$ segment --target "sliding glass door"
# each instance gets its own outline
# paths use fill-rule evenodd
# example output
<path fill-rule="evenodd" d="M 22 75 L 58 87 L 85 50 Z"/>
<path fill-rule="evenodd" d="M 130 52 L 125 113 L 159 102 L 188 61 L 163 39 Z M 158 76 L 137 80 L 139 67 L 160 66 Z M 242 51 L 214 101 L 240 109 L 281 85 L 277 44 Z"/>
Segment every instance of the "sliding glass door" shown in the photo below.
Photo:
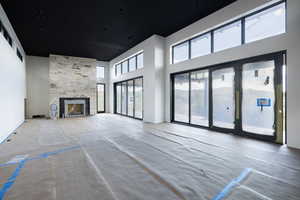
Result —
<path fill-rule="evenodd" d="M 235 89 L 235 73 L 234 68 L 230 67 L 230 68 L 219 69 L 212 72 L 212 105 L 213 111 L 212 115 L 213 123 L 212 123 L 214 127 L 224 128 L 229 129 L 233 129 L 235 126 Z"/>
<path fill-rule="evenodd" d="M 251 133 L 274 136 L 275 128 L 274 124 L 275 120 L 275 90 L 274 83 L 275 61 L 271 60 L 267 61 L 247 63 L 243 65 L 242 74 L 243 78 L 242 87 L 242 130 Z"/>
<path fill-rule="evenodd" d="M 175 76 L 174 79 L 174 109 L 174 120 L 180 122 L 184 122 L 189 123 L 189 73 L 184 73 L 186 74 L 180 74 Z"/>
<path fill-rule="evenodd" d="M 143 78 L 135 78 L 137 79 L 133 79 L 117 83 L 114 85 L 115 89 L 115 113 L 139 119 L 143 119 Z"/>
<path fill-rule="evenodd" d="M 190 123 L 196 125 L 206 126 L 206 128 L 209 124 L 209 75 L 208 70 L 201 70 L 203 71 L 199 71 L 191 72 L 190 76 L 191 82 L 190 87 L 191 87 L 190 91 L 191 91 L 190 97 L 191 109 L 191 116 Z"/>
<path fill-rule="evenodd" d="M 144 118 L 143 117 L 143 79 L 141 78 L 139 78 L 134 80 L 134 112 L 134 117 L 140 119 Z"/>
<path fill-rule="evenodd" d="M 283 58 L 286 54 L 282 52 L 250 58 L 229 63 L 198 70 L 194 70 L 187 72 L 171 74 L 172 86 L 172 121 L 190 125 L 209 128 L 217 131 L 228 132 L 239 135 L 253 137 L 282 143 L 283 139 L 284 123 L 284 115 L 283 102 L 284 100 L 282 83 L 284 78 L 282 74 Z"/>
<path fill-rule="evenodd" d="M 97 84 L 97 110 L 98 113 L 104 113 L 105 111 L 105 84 L 99 84 L 101 83 Z"/>

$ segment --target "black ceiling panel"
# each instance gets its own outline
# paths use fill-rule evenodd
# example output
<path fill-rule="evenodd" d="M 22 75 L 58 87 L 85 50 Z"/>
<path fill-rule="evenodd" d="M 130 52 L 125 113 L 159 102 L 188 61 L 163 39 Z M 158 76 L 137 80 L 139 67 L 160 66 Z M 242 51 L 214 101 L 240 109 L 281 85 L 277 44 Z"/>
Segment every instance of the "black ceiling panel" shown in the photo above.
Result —
<path fill-rule="evenodd" d="M 165 37 L 198 20 L 222 8 L 236 0 L 153 0 L 149 1 L 137 0 L 72 0 L 29 0 L 25 1 L 15 0 L 0 0 L 0 2 L 7 14 L 27 54 L 39 56 L 48 56 L 50 53 L 83 57 L 95 58 L 99 60 L 108 61 L 119 55 L 154 34 L 157 34 Z"/>

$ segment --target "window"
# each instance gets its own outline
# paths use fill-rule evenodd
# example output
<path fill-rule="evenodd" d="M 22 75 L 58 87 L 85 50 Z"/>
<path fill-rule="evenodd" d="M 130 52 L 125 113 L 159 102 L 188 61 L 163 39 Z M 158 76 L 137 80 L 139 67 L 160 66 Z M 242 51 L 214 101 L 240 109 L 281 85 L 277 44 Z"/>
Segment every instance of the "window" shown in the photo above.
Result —
<path fill-rule="evenodd" d="M 175 46 L 173 48 L 173 64 L 189 59 L 189 42 L 187 41 L 183 43 Z"/>
<path fill-rule="evenodd" d="M 121 100 L 122 98 L 121 107 L 122 111 L 120 112 L 124 115 L 127 115 L 127 82 L 124 82 L 120 85 L 122 85 L 122 91 Z"/>
<path fill-rule="evenodd" d="M 130 81 L 128 81 L 128 89 L 127 87 L 128 93 L 128 101 L 127 99 L 128 105 L 128 116 L 132 116 L 133 118 L 134 114 L 133 116 L 134 110 L 134 81 L 132 80 Z"/>
<path fill-rule="evenodd" d="M 115 113 L 120 114 L 138 119 L 142 119 L 143 117 L 143 78 L 137 78 L 129 80 L 118 83 L 115 84 Z"/>
<path fill-rule="evenodd" d="M 1 20 L 0 22 L 0 33 L 4 32 L 3 31 L 3 27 L 2 29 L 3 26 Z"/>
<path fill-rule="evenodd" d="M 135 113 L 135 117 L 141 119 L 143 118 L 143 79 L 141 78 L 134 80 L 134 95 Z"/>
<path fill-rule="evenodd" d="M 229 24 L 209 31 L 194 38 L 185 41 L 177 45 L 172 46 L 172 64 L 173 64 L 189 59 L 197 57 L 206 55 L 210 53 L 216 52 L 231 48 L 251 42 L 263 39 L 281 34 L 286 33 L 286 4 L 284 0 L 267 8 L 261 10 L 252 14 L 240 18 L 240 19 Z M 212 48 L 211 46 L 212 42 L 214 44 Z M 245 22 L 242 26 L 242 21 Z M 212 39 L 211 35 L 213 35 L 213 42 Z"/>
<path fill-rule="evenodd" d="M 97 84 L 97 111 L 98 113 L 102 113 L 105 112 L 105 84 Z"/>
<path fill-rule="evenodd" d="M 208 71 L 206 70 L 204 71 L 199 71 L 191 72 L 190 79 L 191 77 L 191 89 L 190 87 L 191 93 L 191 101 L 190 99 L 191 107 L 191 124 L 199 125 L 208 127 L 209 125 L 209 80 Z"/>
<path fill-rule="evenodd" d="M 98 66 L 97 68 L 96 66 L 96 72 L 97 80 L 102 79 L 104 79 L 105 74 L 104 76 L 105 72 L 105 68 L 103 67 Z"/>
<path fill-rule="evenodd" d="M 143 53 L 142 53 L 138 55 L 137 56 L 137 69 L 140 69 L 144 67 L 144 60 Z"/>
<path fill-rule="evenodd" d="M 115 69 L 116 71 L 115 72 L 116 76 L 120 76 L 121 74 L 121 64 L 117 64 L 119 65 L 115 65 Z"/>
<path fill-rule="evenodd" d="M 189 123 L 189 73 L 184 73 L 186 74 L 180 74 L 175 76 L 174 79 L 174 110 L 174 120 L 178 122 L 182 122 Z"/>
<path fill-rule="evenodd" d="M 128 60 L 127 60 L 123 62 L 122 63 L 122 74 L 129 72 L 128 71 Z"/>
<path fill-rule="evenodd" d="M 207 34 L 200 36 L 191 40 L 191 58 L 193 58 L 209 54 L 211 53 L 211 35 L 212 34 L 208 33 Z"/>
<path fill-rule="evenodd" d="M 281 34 L 286 32 L 286 17 L 285 3 L 282 3 L 278 5 L 254 15 L 245 18 L 245 42 L 247 43 L 259 40 L 273 36 Z"/>
<path fill-rule="evenodd" d="M 143 68 L 143 53 L 139 53 L 141 54 L 135 55 L 133 56 L 123 61 L 123 62 L 116 65 L 115 66 L 115 75 L 118 76 L 121 74 L 122 72 L 122 74 L 130 72 L 132 72 L 138 69 Z M 120 74 L 119 73 L 118 68 L 120 68 Z"/>
<path fill-rule="evenodd" d="M 19 50 L 18 48 L 17 50 L 17 55 L 21 61 L 23 61 L 23 57 L 20 51 Z"/>
<path fill-rule="evenodd" d="M 214 52 L 222 51 L 223 50 L 241 45 L 242 44 L 242 40 L 241 21 L 239 21 L 231 24 L 218 29 L 214 31 Z"/>
<path fill-rule="evenodd" d="M 117 114 L 121 114 L 122 100 L 122 91 L 121 84 L 117 84 L 116 87 L 116 112 Z"/>
<path fill-rule="evenodd" d="M 129 72 L 135 71 L 136 69 L 136 57 L 133 57 L 129 59 Z"/>
<path fill-rule="evenodd" d="M 212 112 L 213 118 L 213 126 L 221 128 L 233 129 L 235 126 L 235 97 L 235 72 L 233 67 L 225 68 L 216 70 L 212 72 L 212 100 L 213 114 Z"/>
<path fill-rule="evenodd" d="M 2 29 L 4 38 L 7 40 L 10 45 L 11 46 L 12 46 L 12 42 L 13 43 L 11 38 L 8 32 L 2 24 Z"/>

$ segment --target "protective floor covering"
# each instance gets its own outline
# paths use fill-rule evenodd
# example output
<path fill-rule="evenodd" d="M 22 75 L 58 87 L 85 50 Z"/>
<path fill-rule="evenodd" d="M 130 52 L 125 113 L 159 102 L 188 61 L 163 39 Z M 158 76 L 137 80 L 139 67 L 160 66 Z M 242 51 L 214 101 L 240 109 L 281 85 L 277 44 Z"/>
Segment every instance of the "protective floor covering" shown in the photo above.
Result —
<path fill-rule="evenodd" d="M 282 146 L 210 131 L 172 124 L 145 124 L 140 121 L 114 115 L 104 114 L 92 117 L 60 120 L 55 121 L 47 120 L 29 120 L 17 131 L 18 135 L 12 135 L 11 142 L 0 144 L 0 199 L 30 199 L 35 200 L 46 199 L 95 200 L 93 199 L 114 200 L 219 200 L 223 199 L 238 200 L 300 200 L 300 152 Z M 14 163 L 4 164 L 18 155 L 28 155 L 24 160 Z"/>

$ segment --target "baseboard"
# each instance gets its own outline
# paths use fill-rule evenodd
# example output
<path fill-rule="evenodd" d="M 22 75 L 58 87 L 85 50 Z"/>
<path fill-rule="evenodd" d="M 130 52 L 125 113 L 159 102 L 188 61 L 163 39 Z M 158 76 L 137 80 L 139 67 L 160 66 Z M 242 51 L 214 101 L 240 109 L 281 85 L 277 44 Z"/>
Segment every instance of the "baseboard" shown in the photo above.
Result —
<path fill-rule="evenodd" d="M 1 140 L 0 139 L 0 144 L 4 143 L 12 134 L 16 132 L 16 130 L 22 126 L 25 122 L 25 120 L 23 120 L 12 132 L 8 134 L 8 136 L 4 138 Z"/>

